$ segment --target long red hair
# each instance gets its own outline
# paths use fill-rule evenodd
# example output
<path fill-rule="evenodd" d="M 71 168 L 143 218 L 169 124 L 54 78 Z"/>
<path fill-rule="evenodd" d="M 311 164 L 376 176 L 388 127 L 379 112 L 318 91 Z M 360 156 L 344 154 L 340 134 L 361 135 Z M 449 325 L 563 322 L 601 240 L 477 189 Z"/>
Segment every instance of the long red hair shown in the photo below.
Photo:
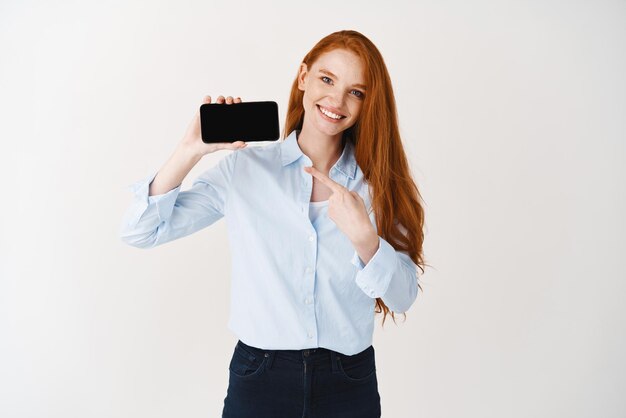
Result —
<path fill-rule="evenodd" d="M 367 89 L 363 102 L 359 120 L 343 133 L 343 139 L 353 142 L 356 161 L 372 191 L 372 209 L 374 210 L 378 234 L 396 249 L 407 253 L 423 273 L 425 264 L 423 258 L 423 240 L 424 212 L 419 191 L 411 176 L 408 162 L 400 137 L 394 96 L 390 77 L 382 56 L 376 46 L 365 35 L 353 30 L 341 30 L 322 38 L 302 59 L 309 70 L 320 55 L 335 49 L 349 50 L 359 56 L 365 68 L 365 82 Z M 304 117 L 303 98 L 304 92 L 298 89 L 299 68 L 292 85 L 283 133 L 283 140 L 295 129 L 302 129 Z M 376 313 L 383 313 L 383 327 L 386 316 L 390 311 L 395 324 L 395 315 L 380 298 L 376 298 Z M 406 229 L 404 234 L 398 224 Z"/>

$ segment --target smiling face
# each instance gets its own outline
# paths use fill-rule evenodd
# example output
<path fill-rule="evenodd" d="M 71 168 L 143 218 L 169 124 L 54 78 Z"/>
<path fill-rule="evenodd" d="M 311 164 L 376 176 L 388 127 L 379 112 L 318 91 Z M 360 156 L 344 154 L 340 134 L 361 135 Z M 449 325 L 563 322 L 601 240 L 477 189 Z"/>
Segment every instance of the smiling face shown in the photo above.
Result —
<path fill-rule="evenodd" d="M 302 62 L 298 79 L 298 88 L 304 92 L 303 103 L 305 113 L 304 120 L 304 125 L 314 127 L 320 132 L 330 136 L 335 136 L 352 126 L 357 122 L 365 95 L 364 67 L 359 57 L 351 51 L 340 49 L 336 49 L 320 55 L 310 68 Z"/>

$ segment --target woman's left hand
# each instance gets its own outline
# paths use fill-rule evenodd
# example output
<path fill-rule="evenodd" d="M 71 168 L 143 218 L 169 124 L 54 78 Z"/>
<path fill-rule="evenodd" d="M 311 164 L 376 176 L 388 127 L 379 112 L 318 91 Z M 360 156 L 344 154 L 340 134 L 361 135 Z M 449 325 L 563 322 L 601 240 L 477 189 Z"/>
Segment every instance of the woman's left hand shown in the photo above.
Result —
<path fill-rule="evenodd" d="M 310 165 L 303 169 L 313 176 L 323 184 L 330 188 L 332 193 L 329 199 L 328 212 L 328 216 L 349 239 L 355 245 L 365 242 L 374 236 L 378 235 L 369 218 L 364 201 L 356 191 L 351 191 L 334 181 L 326 175 Z"/>

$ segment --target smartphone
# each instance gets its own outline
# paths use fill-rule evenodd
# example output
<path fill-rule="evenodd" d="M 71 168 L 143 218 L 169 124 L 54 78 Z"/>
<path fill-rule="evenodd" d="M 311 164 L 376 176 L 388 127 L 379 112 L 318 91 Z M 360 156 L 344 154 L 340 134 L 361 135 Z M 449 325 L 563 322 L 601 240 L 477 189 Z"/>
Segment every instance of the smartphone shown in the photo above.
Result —
<path fill-rule="evenodd" d="M 276 141 L 279 137 L 279 125 L 278 104 L 273 101 L 258 101 L 254 102 L 244 102 L 228 104 L 208 103 L 200 106 L 201 135 L 203 142 L 208 143 L 246 141 L 244 142 L 267 141 Z"/>

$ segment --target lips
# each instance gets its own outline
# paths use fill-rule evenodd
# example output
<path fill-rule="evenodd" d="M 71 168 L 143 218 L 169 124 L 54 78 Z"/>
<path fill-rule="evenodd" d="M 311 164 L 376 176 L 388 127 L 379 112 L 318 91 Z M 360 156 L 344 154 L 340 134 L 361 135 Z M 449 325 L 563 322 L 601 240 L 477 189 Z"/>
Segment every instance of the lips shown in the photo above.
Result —
<path fill-rule="evenodd" d="M 323 113 L 321 109 L 323 107 L 318 104 L 316 105 L 319 110 L 320 114 L 326 119 L 330 121 L 334 121 L 337 122 L 342 120 L 346 118 L 346 116 L 332 111 L 324 107 L 324 109 L 330 112 L 338 115 L 342 117 L 340 119 L 336 119 L 328 116 Z"/>

